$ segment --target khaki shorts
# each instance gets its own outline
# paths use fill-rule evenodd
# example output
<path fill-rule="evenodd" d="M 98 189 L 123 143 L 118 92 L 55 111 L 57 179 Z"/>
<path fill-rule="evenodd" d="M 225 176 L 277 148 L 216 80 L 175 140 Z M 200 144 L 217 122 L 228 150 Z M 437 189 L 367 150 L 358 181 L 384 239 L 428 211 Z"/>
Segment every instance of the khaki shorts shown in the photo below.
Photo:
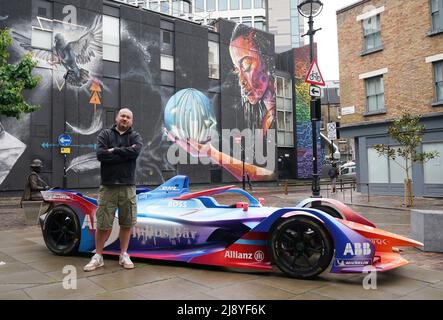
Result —
<path fill-rule="evenodd" d="M 101 185 L 99 190 L 98 205 L 96 213 L 97 225 L 97 229 L 102 230 L 107 230 L 112 229 L 116 209 L 118 208 L 119 227 L 129 228 L 135 225 L 137 220 L 136 217 L 137 213 L 136 196 L 136 190 L 135 186 L 105 186 Z"/>

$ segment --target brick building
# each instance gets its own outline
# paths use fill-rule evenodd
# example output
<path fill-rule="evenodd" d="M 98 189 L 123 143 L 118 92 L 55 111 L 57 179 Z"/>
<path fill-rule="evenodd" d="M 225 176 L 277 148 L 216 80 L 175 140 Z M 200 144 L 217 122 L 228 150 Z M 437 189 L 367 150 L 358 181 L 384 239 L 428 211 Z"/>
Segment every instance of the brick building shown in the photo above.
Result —
<path fill-rule="evenodd" d="M 338 37 L 340 69 L 340 94 L 342 110 L 341 129 L 341 137 L 354 137 L 357 166 L 357 179 L 361 183 L 360 188 L 364 193 L 369 187 L 371 193 L 390 194 L 402 194 L 404 173 L 402 168 L 392 161 L 378 155 L 372 146 L 379 143 L 395 145 L 387 136 L 387 129 L 393 119 L 400 117 L 403 112 L 423 115 L 423 123 L 426 127 L 426 131 L 421 149 L 426 151 L 437 150 L 443 155 L 443 0 L 416 0 L 412 1 L 396 0 L 363 0 L 337 11 Z M 413 187 L 415 195 L 434 196 L 443 196 L 443 161 L 441 157 L 422 165 L 417 165 L 412 169 Z"/>

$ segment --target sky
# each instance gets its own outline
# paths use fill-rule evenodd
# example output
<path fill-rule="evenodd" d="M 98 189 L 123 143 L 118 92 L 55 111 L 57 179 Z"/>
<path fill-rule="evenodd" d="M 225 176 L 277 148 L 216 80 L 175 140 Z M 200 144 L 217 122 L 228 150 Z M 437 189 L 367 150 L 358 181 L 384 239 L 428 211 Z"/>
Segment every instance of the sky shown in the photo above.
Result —
<path fill-rule="evenodd" d="M 323 28 L 315 34 L 314 41 L 317 42 L 318 52 L 318 62 L 320 70 L 323 76 L 324 80 L 339 80 L 337 32 L 336 11 L 349 5 L 357 2 L 360 0 L 322 0 L 324 6 L 320 15 L 314 18 L 314 29 Z M 309 36 L 304 37 L 305 44 L 309 44 Z M 306 18 L 306 23 L 305 30 L 308 31 L 307 20 Z"/>

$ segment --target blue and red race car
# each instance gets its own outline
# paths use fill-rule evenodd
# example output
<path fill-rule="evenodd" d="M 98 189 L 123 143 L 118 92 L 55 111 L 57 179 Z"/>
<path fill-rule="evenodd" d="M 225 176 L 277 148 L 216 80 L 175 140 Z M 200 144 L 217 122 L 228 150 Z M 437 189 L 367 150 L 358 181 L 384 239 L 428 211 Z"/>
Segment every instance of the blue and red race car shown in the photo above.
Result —
<path fill-rule="evenodd" d="M 152 191 L 138 193 L 137 224 L 133 227 L 128 252 L 133 257 L 187 262 L 188 263 L 268 270 L 275 264 L 288 276 L 304 279 L 314 278 L 331 266 L 330 273 L 361 273 L 373 268 L 378 271 L 386 271 L 409 263 L 400 256 L 397 246 L 423 246 L 418 242 L 377 228 L 371 222 L 340 202 L 332 199 L 308 199 L 293 207 L 281 208 L 264 206 L 262 199 L 257 199 L 247 192 L 234 186 L 228 186 L 190 193 L 187 176 L 176 176 Z M 79 252 L 95 252 L 95 215 L 97 200 L 85 196 L 77 192 L 64 190 L 51 190 L 42 192 L 49 209 L 39 218 L 46 246 L 57 255 L 67 255 Z M 119 255 L 119 229 L 117 212 L 112 232 L 105 244 L 105 254 Z M 221 205 L 211 196 L 229 193 L 239 194 L 245 197 L 245 202 L 237 202 L 231 205 Z"/>

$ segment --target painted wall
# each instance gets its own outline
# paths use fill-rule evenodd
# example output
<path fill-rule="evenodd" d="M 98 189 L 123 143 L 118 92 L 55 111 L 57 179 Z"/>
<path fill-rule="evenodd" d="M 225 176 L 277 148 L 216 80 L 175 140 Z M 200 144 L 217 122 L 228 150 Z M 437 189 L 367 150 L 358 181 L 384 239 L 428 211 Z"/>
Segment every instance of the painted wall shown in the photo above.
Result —
<path fill-rule="evenodd" d="M 297 157 L 297 178 L 310 178 L 312 175 L 312 125 L 310 115 L 310 105 L 309 84 L 304 81 L 309 70 L 310 64 L 310 48 L 309 45 L 294 49 L 294 88 L 296 95 L 296 125 Z M 317 145 L 318 151 L 318 172 L 322 172 L 321 164 L 324 157 L 321 140 L 319 138 Z M 320 124 L 317 124 L 317 137 L 320 137 Z"/>
<path fill-rule="evenodd" d="M 111 126 L 120 107 L 129 107 L 134 113 L 134 127 L 143 136 L 144 146 L 138 161 L 136 179 L 138 184 L 158 184 L 175 174 L 188 174 L 192 182 L 206 182 L 237 181 L 241 179 L 240 158 L 233 152 L 234 146 L 222 155 L 223 140 L 200 141 L 211 147 L 212 152 L 203 155 L 190 151 L 187 139 L 194 136 L 183 136 L 182 143 L 171 137 L 166 123 L 168 103 L 174 111 L 181 106 L 177 103 L 179 95 L 185 93 L 192 97 L 204 96 L 190 112 L 200 117 L 197 122 L 180 122 L 189 133 L 194 127 L 200 133 L 208 130 L 209 135 L 216 133 L 220 136 L 223 129 L 262 129 L 261 142 L 275 139 L 271 132 L 275 125 L 275 98 L 273 84 L 273 74 L 275 69 L 273 36 L 250 28 L 243 33 L 251 39 L 249 53 L 263 64 L 252 76 L 247 88 L 240 83 L 246 74 L 240 74 L 231 54 L 235 24 L 223 20 L 219 22 L 218 33 L 209 32 L 205 27 L 179 20 L 170 21 L 156 13 L 123 5 L 106 6 L 100 1 L 46 1 L 34 0 L 12 1 L 0 0 L 0 26 L 9 28 L 14 39 L 11 55 L 11 63 L 30 50 L 39 64 L 34 72 L 42 77 L 39 87 L 28 94 L 28 101 L 43 106 L 40 110 L 19 119 L 1 118 L 3 130 L 0 134 L 0 190 L 22 190 L 31 159 L 40 158 L 45 164 L 41 175 L 52 186 L 62 186 L 63 169 L 66 164 L 68 188 L 96 187 L 100 184 L 99 163 L 96 159 L 94 146 L 97 134 L 104 128 Z M 120 18 L 120 63 L 103 60 L 102 13 Z M 174 73 L 160 69 L 160 30 L 172 31 L 174 35 Z M 246 146 L 252 149 L 252 156 L 246 159 L 248 172 L 254 180 L 274 179 L 274 171 L 255 156 L 255 142 Z M 220 42 L 220 80 L 208 79 L 208 37 Z M 33 27 L 52 32 L 52 50 L 40 50 L 31 46 L 31 32 Z M 71 135 L 73 147 L 65 160 L 57 144 L 57 139 L 62 132 Z M 171 163 L 167 153 L 174 144 L 187 154 L 187 163 Z M 259 91 L 256 101 L 248 101 L 248 96 L 254 90 Z M 220 157 L 232 159 L 231 163 L 216 162 Z M 200 158 L 210 158 L 210 162 L 202 162 Z M 184 119 L 188 111 L 182 109 Z"/>

